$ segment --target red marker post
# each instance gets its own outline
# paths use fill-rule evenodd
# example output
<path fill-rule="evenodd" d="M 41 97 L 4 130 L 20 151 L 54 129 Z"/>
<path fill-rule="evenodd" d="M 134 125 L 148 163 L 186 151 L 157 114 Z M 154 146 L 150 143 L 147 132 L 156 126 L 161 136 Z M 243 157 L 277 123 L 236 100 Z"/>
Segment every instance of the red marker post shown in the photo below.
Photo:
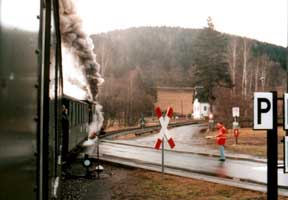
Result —
<path fill-rule="evenodd" d="M 235 143 L 238 144 L 238 140 L 239 134 L 240 134 L 239 129 L 234 129 L 234 131 Z"/>

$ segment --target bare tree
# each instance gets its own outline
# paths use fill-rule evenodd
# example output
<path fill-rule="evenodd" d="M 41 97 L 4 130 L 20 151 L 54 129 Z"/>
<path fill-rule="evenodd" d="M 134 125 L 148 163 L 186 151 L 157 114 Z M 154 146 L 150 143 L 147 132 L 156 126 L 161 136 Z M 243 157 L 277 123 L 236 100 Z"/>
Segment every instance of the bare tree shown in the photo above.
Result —
<path fill-rule="evenodd" d="M 258 91 L 258 87 L 259 77 L 259 60 L 260 59 L 256 58 L 256 68 L 254 80 L 255 80 L 255 91 Z"/>
<path fill-rule="evenodd" d="M 247 42 L 246 38 L 243 38 L 243 63 L 242 80 L 242 96 L 244 100 L 246 100 L 247 92 L 247 50 L 248 52 L 247 47 Z"/>
<path fill-rule="evenodd" d="M 235 85 L 236 83 L 236 71 L 237 49 L 237 41 L 236 37 L 234 37 L 230 40 L 228 48 L 228 56 L 229 68 L 231 76 L 231 80 L 233 85 L 231 92 L 232 90 L 232 95 L 235 95 L 236 89 Z"/>
<path fill-rule="evenodd" d="M 253 66 L 251 66 L 252 60 L 253 62 L 253 57 L 251 54 L 251 50 L 253 46 L 253 41 L 250 40 L 246 38 L 243 38 L 243 52 L 242 50 L 243 56 L 242 55 L 243 59 L 242 73 L 241 90 L 242 98 L 244 101 L 247 100 L 248 94 L 248 92 L 251 92 L 250 87 L 251 89 L 253 85 L 252 81 L 253 77 L 253 76 L 250 75 L 255 73 L 255 70 Z M 252 85 L 250 85 L 251 83 Z"/>
<path fill-rule="evenodd" d="M 261 90 L 264 91 L 265 91 L 266 79 L 267 79 L 266 74 L 267 76 L 266 70 L 267 66 L 265 65 L 267 64 L 266 61 L 265 57 L 262 56 L 262 62 L 261 75 L 260 79 L 261 83 L 261 88 L 262 86 Z"/>

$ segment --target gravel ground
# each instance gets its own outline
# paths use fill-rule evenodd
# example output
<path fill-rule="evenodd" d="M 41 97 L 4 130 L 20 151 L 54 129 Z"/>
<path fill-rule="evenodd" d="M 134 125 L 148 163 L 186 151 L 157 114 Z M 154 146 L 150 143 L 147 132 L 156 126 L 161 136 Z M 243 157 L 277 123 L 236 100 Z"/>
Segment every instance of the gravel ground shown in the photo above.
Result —
<path fill-rule="evenodd" d="M 89 186 L 93 181 L 92 179 L 88 179 L 83 177 L 85 174 L 85 170 L 80 160 L 76 160 L 75 162 L 68 166 L 65 166 L 62 176 L 61 197 L 60 199 L 67 200 L 77 200 L 82 199 L 83 195 L 86 193 Z"/>
<path fill-rule="evenodd" d="M 82 199 L 84 194 L 87 193 L 87 189 L 89 185 L 92 181 L 90 180 L 81 178 L 79 179 L 63 178 L 62 181 L 62 191 L 61 198 L 59 199 L 68 200 L 77 200 Z"/>
<path fill-rule="evenodd" d="M 121 179 L 126 177 L 127 172 L 130 167 L 119 167 L 117 164 L 99 163 L 105 167 L 104 171 L 103 171 L 98 178 L 98 174 L 96 172 L 92 172 L 92 178 L 85 178 L 86 170 L 82 164 L 81 160 L 77 160 L 73 163 L 72 163 L 63 170 L 62 180 L 61 195 L 61 200 L 81 200 L 98 199 L 100 200 L 111 199 L 111 186 L 115 180 Z M 91 172 L 98 165 L 94 164 L 90 169 Z"/>

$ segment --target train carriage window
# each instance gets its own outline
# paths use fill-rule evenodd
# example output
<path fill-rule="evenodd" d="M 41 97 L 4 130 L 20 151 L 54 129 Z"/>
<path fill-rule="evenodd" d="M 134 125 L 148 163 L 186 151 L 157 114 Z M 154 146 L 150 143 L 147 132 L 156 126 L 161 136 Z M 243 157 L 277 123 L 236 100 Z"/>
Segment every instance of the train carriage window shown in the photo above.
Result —
<path fill-rule="evenodd" d="M 78 111 L 78 106 L 76 102 L 75 103 L 75 118 L 74 121 L 76 127 L 77 125 Z"/>
<path fill-rule="evenodd" d="M 87 124 L 88 122 L 88 118 L 89 114 L 88 110 L 88 106 L 87 104 L 85 111 L 85 120 Z"/>
<path fill-rule="evenodd" d="M 77 103 L 74 104 L 75 108 L 75 114 L 74 123 L 76 127 L 77 124 L 77 118 L 78 114 Z"/>
<path fill-rule="evenodd" d="M 85 121 L 85 109 L 86 105 L 84 103 L 83 108 L 83 115 L 82 113 L 83 117 L 82 115 L 83 119 L 83 124 Z"/>
<path fill-rule="evenodd" d="M 74 103 L 70 102 L 70 112 L 71 116 L 70 117 L 70 122 L 72 128 L 73 125 L 73 114 L 74 116 L 73 104 Z"/>
<path fill-rule="evenodd" d="M 80 125 L 81 123 L 81 119 L 82 109 L 81 109 L 82 107 L 82 103 L 80 103 L 79 106 L 79 114 L 78 118 L 79 116 L 78 121 Z"/>
<path fill-rule="evenodd" d="M 89 105 L 87 105 L 86 108 L 86 113 L 85 118 L 86 116 L 86 122 L 89 123 Z"/>
<path fill-rule="evenodd" d="M 80 111 L 79 107 L 79 103 L 77 103 L 77 121 L 76 122 L 78 126 L 79 124 L 79 115 Z"/>
<path fill-rule="evenodd" d="M 86 117 L 85 119 L 86 113 L 86 106 L 88 105 L 84 105 L 84 111 L 83 116 L 84 120 L 83 118 L 84 122 L 86 122 Z"/>
<path fill-rule="evenodd" d="M 85 109 L 86 105 L 84 103 L 83 107 L 83 111 L 82 115 L 83 123 L 85 122 Z"/>
<path fill-rule="evenodd" d="M 80 104 L 78 102 L 77 105 L 78 112 L 77 119 L 77 124 L 80 124 L 80 119 L 79 121 L 80 117 L 80 111 L 81 113 L 80 108 Z"/>
<path fill-rule="evenodd" d="M 79 123 L 82 123 L 82 116 L 83 108 L 82 110 L 83 104 L 81 102 L 80 106 L 80 110 Z"/>
<path fill-rule="evenodd" d="M 85 121 L 85 107 L 86 105 L 84 103 L 83 107 L 82 120 L 84 124 Z"/>
<path fill-rule="evenodd" d="M 69 115 L 70 113 L 69 119 L 70 125 L 72 128 L 73 124 L 73 115 L 74 113 L 73 108 L 73 104 L 71 101 L 69 104 Z"/>
<path fill-rule="evenodd" d="M 76 104 L 77 110 L 77 112 L 76 125 L 80 124 L 79 123 L 79 103 Z"/>
<path fill-rule="evenodd" d="M 87 109 L 87 105 L 85 105 L 84 108 L 84 117 L 83 115 L 84 119 L 84 122 L 86 122 Z"/>
<path fill-rule="evenodd" d="M 80 112 L 79 119 L 79 123 L 82 123 L 82 113 L 83 109 L 82 108 L 83 104 L 81 102 L 80 107 Z"/>
<path fill-rule="evenodd" d="M 74 121 L 75 125 L 76 127 L 78 124 L 78 120 L 77 122 L 78 118 L 78 103 L 75 102 L 75 123 Z"/>
<path fill-rule="evenodd" d="M 75 125 L 75 120 L 77 112 L 75 107 L 75 103 L 73 101 L 72 105 L 73 103 L 73 116 L 72 123 L 74 127 Z"/>
<path fill-rule="evenodd" d="M 88 109 L 88 105 L 86 105 L 85 110 L 85 121 L 87 124 L 88 120 L 88 115 L 89 117 Z"/>
<path fill-rule="evenodd" d="M 83 117 L 84 109 L 84 104 L 81 104 L 81 123 L 85 122 L 84 121 Z"/>
<path fill-rule="evenodd" d="M 89 104 L 88 106 L 87 104 L 85 114 L 85 119 L 86 123 L 88 123 L 89 111 L 88 112 L 89 108 Z"/>
<path fill-rule="evenodd" d="M 78 120 L 81 125 L 81 115 L 82 111 L 81 106 L 82 104 L 80 102 L 79 107 L 79 119 Z"/>
<path fill-rule="evenodd" d="M 78 110 L 78 114 L 77 117 L 78 115 L 77 123 L 80 124 L 80 118 L 81 112 L 80 103 L 77 103 Z"/>
<path fill-rule="evenodd" d="M 81 124 L 81 113 L 82 111 L 81 107 L 81 103 L 78 104 L 79 112 L 78 119 L 78 123 Z"/>

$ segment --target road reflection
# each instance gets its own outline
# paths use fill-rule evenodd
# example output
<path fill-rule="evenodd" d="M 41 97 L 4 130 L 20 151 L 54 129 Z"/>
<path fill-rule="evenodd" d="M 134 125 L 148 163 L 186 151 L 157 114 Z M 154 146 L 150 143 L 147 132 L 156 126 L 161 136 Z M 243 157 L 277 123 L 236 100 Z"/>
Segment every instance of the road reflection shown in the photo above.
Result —
<path fill-rule="evenodd" d="M 225 168 L 225 162 L 219 162 L 218 165 L 218 167 L 217 167 L 215 172 L 218 178 L 219 177 L 223 178 L 227 177 L 227 174 Z"/>

